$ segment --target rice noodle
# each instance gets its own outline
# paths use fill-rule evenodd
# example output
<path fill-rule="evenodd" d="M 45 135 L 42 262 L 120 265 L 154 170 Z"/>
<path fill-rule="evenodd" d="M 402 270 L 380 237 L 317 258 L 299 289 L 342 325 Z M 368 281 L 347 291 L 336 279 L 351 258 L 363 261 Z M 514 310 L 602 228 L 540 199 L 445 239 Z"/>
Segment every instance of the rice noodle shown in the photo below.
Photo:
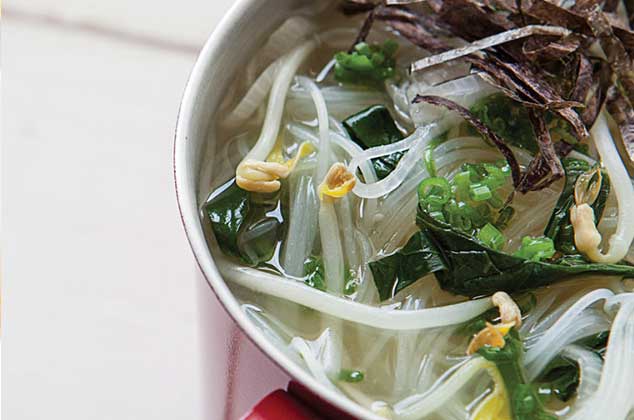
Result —
<path fill-rule="evenodd" d="M 318 210 L 318 201 L 312 176 L 298 172 L 292 175 L 290 180 L 289 225 L 283 249 L 281 261 L 286 273 L 299 277 L 304 276 L 304 265 L 312 250 L 317 232 Z"/>
<path fill-rule="evenodd" d="M 524 363 L 528 366 L 531 379 L 537 376 L 541 370 L 554 355 L 558 353 L 558 350 L 553 353 L 549 349 L 560 349 L 561 337 L 564 333 L 571 331 L 577 331 L 577 323 L 582 312 L 587 308 L 599 301 L 604 300 L 615 295 L 610 289 L 597 289 L 583 296 L 554 323 L 533 346 L 529 348 L 524 359 Z M 583 327 L 590 327 L 591 323 L 584 322 Z"/>
<path fill-rule="evenodd" d="M 412 135 L 398 142 L 387 145 L 379 146 L 368 149 L 359 155 L 353 158 L 348 169 L 350 173 L 356 173 L 358 168 L 364 162 L 379 157 L 388 155 L 397 152 L 407 150 L 407 152 L 399 161 L 396 168 L 386 177 L 381 180 L 371 184 L 362 182 L 358 179 L 353 191 L 357 196 L 365 198 L 377 198 L 385 195 L 397 188 L 404 180 L 417 163 L 426 147 L 433 138 L 441 133 L 438 124 L 431 124 L 417 129 Z"/>
<path fill-rule="evenodd" d="M 610 329 L 610 323 L 603 314 L 598 311 L 585 309 L 587 310 L 576 316 L 573 323 L 558 322 L 549 329 L 549 333 L 556 334 L 556 339 L 549 341 L 548 347 L 542 347 L 542 340 L 548 340 L 550 337 L 543 336 L 535 345 L 543 349 L 541 353 L 529 363 L 527 365 L 527 376 L 531 381 L 538 377 L 550 361 L 565 347 L 585 337 L 597 334 Z"/>
<path fill-rule="evenodd" d="M 490 372 L 496 369 L 494 364 L 481 357 L 477 356 L 468 360 L 465 364 L 459 366 L 446 372 L 427 393 L 420 395 L 415 395 L 408 398 L 395 404 L 393 408 L 397 418 L 400 420 L 417 420 L 429 415 L 439 409 L 455 395 L 464 386 L 471 380 L 479 374 L 484 371 Z"/>
<path fill-rule="evenodd" d="M 331 330 L 327 329 L 314 341 L 306 340 L 300 337 L 294 337 L 290 343 L 290 347 L 298 352 L 301 356 L 311 374 L 324 386 L 332 390 L 337 390 L 329 378 L 335 376 L 338 372 L 329 371 L 328 366 L 332 364 L 332 359 L 341 357 L 331 348 L 331 343 L 333 339 Z"/>
<path fill-rule="evenodd" d="M 632 378 L 634 374 L 634 298 L 630 297 L 622 301 L 621 306 L 615 318 L 609 339 L 599 386 L 596 392 L 590 398 L 583 401 L 577 401 L 579 405 L 570 419 L 574 420 L 597 419 L 601 418 L 610 419 L 625 419 L 634 407 L 634 402 L 632 398 Z"/>
<path fill-rule="evenodd" d="M 265 160 L 273 147 L 279 133 L 280 123 L 283 112 L 286 95 L 294 76 L 299 67 L 308 56 L 317 46 L 317 41 L 312 39 L 303 43 L 284 57 L 281 66 L 277 70 L 277 74 L 271 88 L 266 114 L 260 135 L 255 145 L 246 156 L 245 159 Z"/>
<path fill-rule="evenodd" d="M 599 384 L 603 362 L 602 358 L 594 351 L 588 349 L 581 346 L 572 344 L 563 348 L 561 355 L 574 361 L 578 364 L 580 373 L 580 382 L 576 392 L 578 401 L 584 401 L 596 392 Z"/>
<path fill-rule="evenodd" d="M 409 330 L 440 327 L 465 322 L 478 315 L 491 307 L 490 298 L 483 298 L 450 305 L 412 311 L 387 310 L 359 303 L 323 292 L 306 285 L 301 282 L 252 268 L 238 265 L 220 257 L 216 259 L 218 268 L 226 279 L 234 283 L 260 293 L 294 302 L 340 319 L 357 323 L 380 329 Z"/>

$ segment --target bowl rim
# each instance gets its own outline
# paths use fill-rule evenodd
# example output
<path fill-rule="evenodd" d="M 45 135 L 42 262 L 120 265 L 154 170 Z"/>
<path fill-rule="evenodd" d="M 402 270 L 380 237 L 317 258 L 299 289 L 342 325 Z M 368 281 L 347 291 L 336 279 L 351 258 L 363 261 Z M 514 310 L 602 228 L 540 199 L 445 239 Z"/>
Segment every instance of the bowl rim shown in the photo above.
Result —
<path fill-rule="evenodd" d="M 223 39 L 233 28 L 243 14 L 255 3 L 262 0 L 236 0 L 206 41 L 189 75 L 179 107 L 173 145 L 173 173 L 177 204 L 182 225 L 198 266 L 210 289 L 214 293 L 224 309 L 252 343 L 287 374 L 309 388 L 314 394 L 335 407 L 357 418 L 381 420 L 382 418 L 342 395 L 325 387 L 268 340 L 260 330 L 244 314 L 239 303 L 227 286 L 214 261 L 203 234 L 198 209 L 197 195 L 188 182 L 188 172 L 190 164 L 187 157 L 189 124 L 198 101 L 197 94 L 205 81 L 208 70 L 213 64 L 213 60 L 223 49 Z M 193 212 L 191 206 L 192 202 L 196 203 Z"/>

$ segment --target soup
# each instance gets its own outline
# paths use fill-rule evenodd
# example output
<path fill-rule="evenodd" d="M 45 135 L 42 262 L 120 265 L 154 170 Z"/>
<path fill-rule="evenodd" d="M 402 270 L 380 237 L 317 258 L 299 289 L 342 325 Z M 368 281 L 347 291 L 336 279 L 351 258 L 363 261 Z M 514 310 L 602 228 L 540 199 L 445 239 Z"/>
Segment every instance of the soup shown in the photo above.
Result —
<path fill-rule="evenodd" d="M 632 287 L 634 187 L 629 173 L 634 159 L 633 67 L 634 45 L 627 4 L 616 2 L 518 3 L 502 1 L 437 0 L 388 4 L 353 1 L 320 4 L 309 14 L 291 17 L 276 30 L 236 77 L 213 124 L 218 142 L 204 166 L 213 179 L 200 212 L 216 263 L 249 319 L 277 346 L 325 387 L 338 391 L 376 415 L 390 419 L 631 419 L 634 407 L 634 298 Z"/>

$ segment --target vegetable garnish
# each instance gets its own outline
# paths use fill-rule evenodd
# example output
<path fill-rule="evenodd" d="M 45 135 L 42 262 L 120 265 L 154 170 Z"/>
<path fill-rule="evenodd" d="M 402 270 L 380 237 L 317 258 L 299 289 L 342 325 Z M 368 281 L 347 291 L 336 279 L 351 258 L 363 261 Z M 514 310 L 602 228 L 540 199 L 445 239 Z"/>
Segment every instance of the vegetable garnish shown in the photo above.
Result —
<path fill-rule="evenodd" d="M 364 380 L 364 373 L 358 370 L 356 370 L 342 369 L 339 375 L 339 379 L 346 382 L 355 383 L 360 382 Z"/>
<path fill-rule="evenodd" d="M 495 364 L 503 380 L 503 385 L 506 389 L 511 408 L 512 418 L 516 420 L 527 420 L 531 419 L 548 420 L 553 420 L 557 417 L 548 413 L 534 388 L 527 379 L 522 362 L 523 352 L 523 345 L 518 332 L 515 328 L 511 328 L 504 337 L 505 344 L 499 347 L 493 346 L 483 346 L 476 353 Z"/>
<path fill-rule="evenodd" d="M 574 274 L 587 273 L 598 273 L 607 275 L 634 276 L 634 267 L 622 264 L 604 264 L 590 263 L 582 259 L 572 258 L 562 258 L 554 260 L 538 260 L 553 252 L 547 242 L 538 242 L 537 246 L 522 254 L 534 259 L 529 259 L 494 250 L 471 236 L 432 216 L 419 205 L 417 217 L 418 226 L 425 232 L 436 248 L 429 251 L 442 257 L 442 261 L 446 268 L 433 272 L 442 288 L 457 294 L 469 296 L 479 296 L 501 291 L 509 293 L 537 288 L 560 281 Z M 387 279 L 374 277 L 375 282 Z M 393 279 L 386 280 L 393 283 Z"/>
<path fill-rule="evenodd" d="M 374 105 L 346 118 L 342 123 L 352 140 L 364 149 L 390 144 L 394 143 L 403 139 L 403 136 L 396 125 L 387 108 L 383 105 Z M 401 151 L 385 156 L 371 160 L 378 179 L 383 179 L 393 171 L 403 155 Z"/>
<path fill-rule="evenodd" d="M 239 258 L 247 265 L 255 266 L 268 262 L 273 256 L 277 245 L 284 233 L 284 222 L 279 193 L 267 194 L 251 193 L 239 187 L 233 178 L 211 196 L 205 205 L 204 210 L 209 219 L 219 247 L 225 253 Z"/>
<path fill-rule="evenodd" d="M 362 42 L 356 44 L 351 52 L 340 52 L 335 55 L 336 64 L 334 70 L 335 79 L 340 82 L 354 84 L 360 84 L 372 86 L 379 86 L 381 82 L 394 76 L 395 72 L 395 62 L 394 58 L 398 45 L 395 41 L 387 40 L 381 45 Z"/>
<path fill-rule="evenodd" d="M 485 327 L 473 336 L 466 351 L 467 355 L 478 354 L 486 359 L 495 363 L 498 377 L 492 394 L 480 403 L 475 411 L 473 419 L 498 419 L 500 415 L 497 411 L 504 407 L 513 414 L 503 414 L 506 418 L 523 419 L 551 419 L 556 418 L 547 414 L 537 394 L 528 381 L 522 364 L 523 346 L 517 329 L 521 325 L 522 315 L 519 306 L 506 292 L 496 292 L 491 298 L 494 305 L 498 308 L 500 315 L 500 322 L 496 324 L 485 322 Z"/>
<path fill-rule="evenodd" d="M 332 198 L 341 198 L 351 191 L 355 187 L 356 179 L 352 173 L 348 172 L 347 167 L 341 163 L 335 163 L 330 168 L 325 178 L 318 188 L 320 200 L 323 200 L 325 195 Z"/>

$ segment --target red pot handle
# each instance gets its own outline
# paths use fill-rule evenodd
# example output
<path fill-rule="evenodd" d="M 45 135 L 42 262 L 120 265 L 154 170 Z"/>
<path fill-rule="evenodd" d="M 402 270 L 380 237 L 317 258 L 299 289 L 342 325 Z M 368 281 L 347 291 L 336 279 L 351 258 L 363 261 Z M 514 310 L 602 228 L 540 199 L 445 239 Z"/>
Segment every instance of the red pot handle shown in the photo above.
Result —
<path fill-rule="evenodd" d="M 297 399 L 287 392 L 283 390 L 279 389 L 268 395 L 257 404 L 242 420 L 277 420 L 281 419 L 290 420 L 323 420 L 323 418 L 318 416 Z"/>
<path fill-rule="evenodd" d="M 288 392 L 280 389 L 273 392 L 260 401 L 242 420 L 336 420 L 356 420 L 355 418 L 328 403 L 319 396 L 314 394 L 306 387 L 295 381 L 291 381 L 288 386 Z"/>

